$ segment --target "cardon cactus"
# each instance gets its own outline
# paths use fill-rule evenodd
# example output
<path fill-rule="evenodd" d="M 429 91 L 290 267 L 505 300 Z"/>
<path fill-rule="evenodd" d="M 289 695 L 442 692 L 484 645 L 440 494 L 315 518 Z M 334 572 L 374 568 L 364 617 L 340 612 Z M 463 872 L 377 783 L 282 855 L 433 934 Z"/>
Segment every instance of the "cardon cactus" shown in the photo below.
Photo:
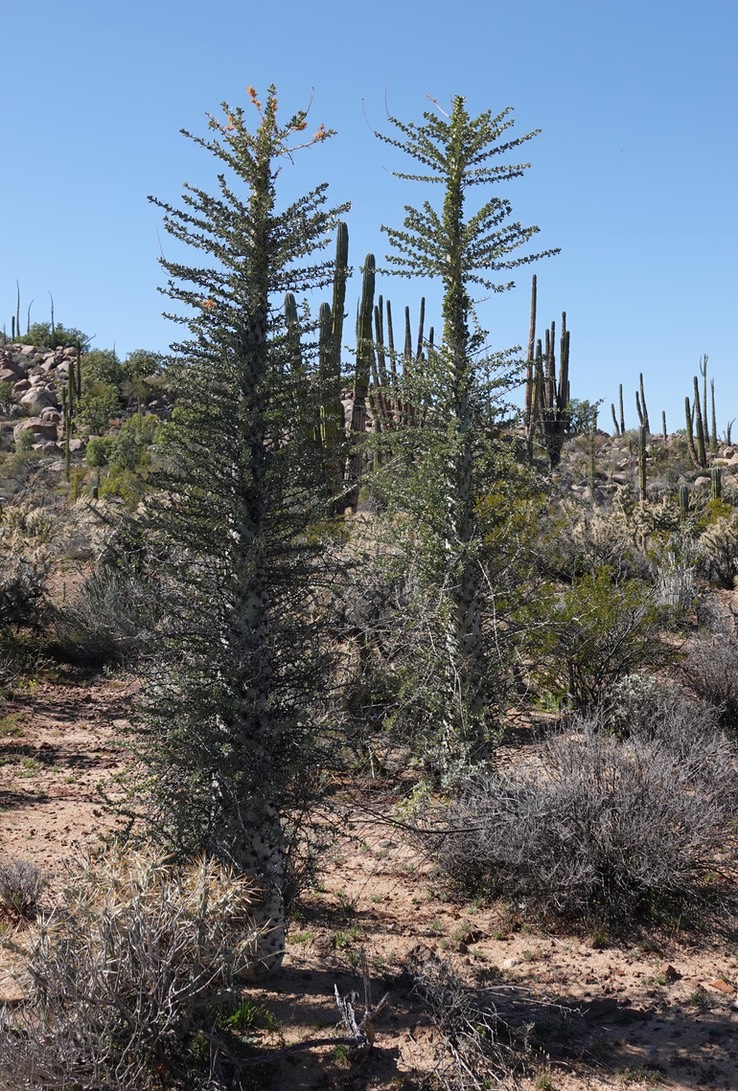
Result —
<path fill-rule="evenodd" d="M 351 427 L 352 451 L 349 458 L 347 504 L 355 509 L 358 502 L 359 483 L 363 470 L 367 415 L 367 400 L 374 356 L 373 328 L 376 263 L 374 255 L 370 253 L 366 257 L 362 271 L 362 291 L 357 313 L 356 338 L 356 360 Z"/>

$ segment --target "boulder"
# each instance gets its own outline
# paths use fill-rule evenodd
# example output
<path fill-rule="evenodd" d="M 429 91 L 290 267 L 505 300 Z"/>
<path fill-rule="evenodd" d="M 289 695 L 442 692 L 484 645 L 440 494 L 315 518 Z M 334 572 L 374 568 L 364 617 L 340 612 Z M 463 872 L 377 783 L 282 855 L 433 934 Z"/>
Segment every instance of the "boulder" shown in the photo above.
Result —
<path fill-rule="evenodd" d="M 27 377 L 25 367 L 11 356 L 5 352 L 0 363 L 1 372 L 11 372 L 15 379 L 22 379 Z"/>
<path fill-rule="evenodd" d="M 28 412 L 33 416 L 40 416 L 43 409 L 50 408 L 58 409 L 58 401 L 54 392 L 45 387 L 34 387 L 23 394 L 18 403 Z"/>
<path fill-rule="evenodd" d="M 31 417 L 22 421 L 14 427 L 13 434 L 15 441 L 24 431 L 29 431 L 44 440 L 56 440 L 57 436 L 57 425 L 53 422 L 45 421 L 38 417 Z"/>

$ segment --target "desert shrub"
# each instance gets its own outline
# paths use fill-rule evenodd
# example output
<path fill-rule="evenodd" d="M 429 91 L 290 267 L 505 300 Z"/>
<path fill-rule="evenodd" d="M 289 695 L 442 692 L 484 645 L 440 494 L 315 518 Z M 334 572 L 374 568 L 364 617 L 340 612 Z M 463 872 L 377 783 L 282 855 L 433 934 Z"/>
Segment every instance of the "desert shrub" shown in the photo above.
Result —
<path fill-rule="evenodd" d="M 250 915 L 256 896 L 252 884 L 204 857 L 178 868 L 160 857 L 112 852 L 97 862 L 85 861 L 69 879 L 57 908 L 37 924 L 27 945 L 22 975 L 29 1003 L 0 1017 L 0 1083 L 5 1086 L 64 1091 L 70 1088 L 114 1088 L 118 1091 L 143 1091 L 161 1087 L 164 1074 L 180 1086 L 195 1086 L 198 1077 L 228 1068 L 221 1049 L 226 1036 L 233 1063 L 237 1063 L 238 1040 L 219 1029 L 219 1016 L 230 1006 L 237 1006 L 243 978 L 253 963 L 258 934 Z"/>
<path fill-rule="evenodd" d="M 86 579 L 73 602 L 57 610 L 54 623 L 58 652 L 67 660 L 93 666 L 130 663 L 145 645 L 149 635 L 156 622 L 152 600 L 148 587 L 133 572 L 115 571 L 98 566 Z"/>
<path fill-rule="evenodd" d="M 0 384 L 0 412 L 8 413 L 9 407 L 17 403 L 17 396 L 15 391 L 13 382 L 9 381 L 2 381 Z"/>
<path fill-rule="evenodd" d="M 461 832 L 444 838 L 438 854 L 443 870 L 468 892 L 531 899 L 546 912 L 573 921 L 605 920 L 612 926 L 625 926 L 673 901 L 693 896 L 703 874 L 714 866 L 714 854 L 725 846 L 726 830 L 736 797 L 733 752 L 721 735 L 703 735 L 697 714 L 687 732 L 688 712 L 683 712 L 683 730 L 675 746 L 662 730 L 653 737 L 638 733 L 625 740 L 603 731 L 600 719 L 581 722 L 574 733 L 553 735 L 544 745 L 539 763 L 493 774 L 469 785 L 444 818 L 446 825 Z"/>
<path fill-rule="evenodd" d="M 655 670 L 675 659 L 675 650 L 662 640 L 662 630 L 673 620 L 674 612 L 658 604 L 655 590 L 639 580 L 627 579 L 616 583 L 612 569 L 604 565 L 594 573 L 582 576 L 560 594 L 552 610 L 543 680 L 556 696 L 578 709 L 591 708 L 599 704 L 604 694 L 615 680 L 636 670 Z"/>
<path fill-rule="evenodd" d="M 709 640 L 704 638 L 691 645 L 680 667 L 682 678 L 693 692 L 716 711 L 723 725 L 733 729 L 738 728 L 738 639 L 732 634 L 723 633 Z"/>
<path fill-rule="evenodd" d="M 625 514 L 621 512 L 582 511 L 563 508 L 556 519 L 548 526 L 543 525 L 541 547 L 538 552 L 539 565 L 543 574 L 561 580 L 570 582 L 586 574 L 592 574 L 606 566 L 620 579 L 631 578 L 647 578 L 650 571 L 648 559 L 635 542 Z"/>
<path fill-rule="evenodd" d="M 85 457 L 88 465 L 94 468 L 101 468 L 109 463 L 114 440 L 114 436 L 98 436 L 90 439 L 85 450 Z"/>
<path fill-rule="evenodd" d="M 120 364 L 116 354 L 113 350 L 106 350 L 96 349 L 83 354 L 80 362 L 82 391 L 83 395 L 96 385 L 110 386 L 119 389 L 123 377 Z"/>
<path fill-rule="evenodd" d="M 0 905 L 9 915 L 22 920 L 33 920 L 38 914 L 40 897 L 48 885 L 48 879 L 37 865 L 23 860 L 2 860 L 0 864 Z"/>
<path fill-rule="evenodd" d="M 738 575 L 738 512 L 728 517 L 720 517 L 703 532 L 697 541 L 697 571 L 710 583 L 717 587 L 730 589 L 734 588 L 736 575 Z"/>
<path fill-rule="evenodd" d="M 7 630 L 27 626 L 41 628 L 46 602 L 46 582 L 50 566 L 50 559 L 47 546 L 52 534 L 52 521 L 46 512 L 26 504 L 8 504 L 0 514 L 0 639 Z"/>
<path fill-rule="evenodd" d="M 15 450 L 18 455 L 26 455 L 30 453 L 34 445 L 37 441 L 36 435 L 29 429 L 20 432 L 15 440 Z"/>
<path fill-rule="evenodd" d="M 679 612 L 685 612 L 694 604 L 696 596 L 695 583 L 696 548 L 691 538 L 686 534 L 675 533 L 657 541 L 648 551 L 652 569 L 652 581 L 656 591 L 656 600 L 659 605 L 665 606 Z"/>
<path fill-rule="evenodd" d="M 160 353 L 144 349 L 139 349 L 131 352 L 121 364 L 120 369 L 124 382 L 133 383 L 140 379 L 145 379 L 160 374 L 166 361 L 166 357 Z M 131 392 L 135 396 L 135 390 Z"/>
<path fill-rule="evenodd" d="M 28 625 L 39 626 L 45 598 L 45 579 L 47 572 L 47 563 L 44 555 L 25 557 L 2 557 L 3 568 L 0 572 L 0 632 L 13 627 L 18 628 Z"/>
<path fill-rule="evenodd" d="M 79 405 L 79 413 L 91 434 L 100 434 L 108 430 L 110 419 L 119 412 L 121 403 L 118 389 L 110 383 L 97 382 L 90 385 L 83 393 Z"/>
<path fill-rule="evenodd" d="M 81 345 L 83 352 L 90 341 L 90 337 L 77 328 L 73 327 L 66 327 L 59 323 L 55 324 L 53 334 L 50 322 L 39 322 L 31 324 L 26 334 L 18 338 L 19 343 L 31 345 L 42 348 L 54 348 L 58 346 L 72 346 Z"/>
<path fill-rule="evenodd" d="M 146 464 L 148 447 L 154 442 L 155 433 L 159 425 L 158 419 L 150 414 L 142 416 L 135 416 L 124 422 L 113 442 L 110 455 L 111 468 L 133 471 Z"/>
<path fill-rule="evenodd" d="M 80 662 L 90 666 L 131 663 L 147 645 L 160 620 L 166 598 L 160 579 L 166 557 L 162 551 L 153 549 L 144 529 L 128 517 L 119 515 L 108 519 L 110 529 L 100 549 L 95 567 L 86 578 L 73 601 L 57 609 L 54 618 L 54 629 L 59 656 L 73 662 Z"/>

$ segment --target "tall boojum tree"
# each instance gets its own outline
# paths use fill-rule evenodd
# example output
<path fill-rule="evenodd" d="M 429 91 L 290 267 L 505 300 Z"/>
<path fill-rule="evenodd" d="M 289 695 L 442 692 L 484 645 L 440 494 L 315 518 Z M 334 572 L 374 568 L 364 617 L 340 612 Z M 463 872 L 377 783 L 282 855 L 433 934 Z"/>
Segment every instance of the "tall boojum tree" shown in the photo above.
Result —
<path fill-rule="evenodd" d="M 251 132 L 244 110 L 223 105 L 224 120 L 210 119 L 211 139 L 186 134 L 223 164 L 217 197 L 186 184 L 181 209 L 155 199 L 171 236 L 208 256 L 204 266 L 161 259 L 169 278 L 166 294 L 187 309 L 188 339 L 174 347 L 175 414 L 169 429 L 167 474 L 162 476 L 157 529 L 171 556 L 169 618 L 147 690 L 141 742 L 153 831 L 170 846 L 183 852 L 203 849 L 257 875 L 266 891 L 261 917 L 269 927 L 262 954 L 264 967 L 275 967 L 281 959 L 284 932 L 285 808 L 298 804 L 311 783 L 307 768 L 320 757 L 320 743 L 311 726 L 311 703 L 321 683 L 325 637 L 317 639 L 320 611 L 309 607 L 322 546 L 315 528 L 325 514 L 327 497 L 319 490 L 327 475 L 314 462 L 323 455 L 314 441 L 318 405 L 306 349 L 296 367 L 295 309 L 282 310 L 285 293 L 301 293 L 331 283 L 334 263 L 314 259 L 348 205 L 329 209 L 323 184 L 281 209 L 277 205 L 277 173 L 295 153 L 332 135 L 322 127 L 309 137 L 304 110 L 281 122 L 273 86 L 262 103 L 249 88 L 257 125 Z"/>

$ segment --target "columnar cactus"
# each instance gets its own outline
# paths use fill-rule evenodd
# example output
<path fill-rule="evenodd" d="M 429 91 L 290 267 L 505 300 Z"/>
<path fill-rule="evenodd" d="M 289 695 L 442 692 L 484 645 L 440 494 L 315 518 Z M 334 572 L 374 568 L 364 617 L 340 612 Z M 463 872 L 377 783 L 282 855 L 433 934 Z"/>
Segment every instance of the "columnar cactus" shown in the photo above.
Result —
<path fill-rule="evenodd" d="M 639 386 L 640 392 L 636 391 L 636 406 L 640 424 L 650 435 L 650 423 L 646 403 L 644 385 L 643 373 L 639 374 Z"/>
<path fill-rule="evenodd" d="M 645 502 L 647 495 L 647 453 L 648 429 L 643 423 L 639 429 L 638 452 L 638 466 L 639 498 L 641 503 Z"/>
<path fill-rule="evenodd" d="M 694 378 L 694 428 L 699 466 L 704 468 L 707 464 L 707 448 L 706 435 L 704 421 L 700 399 L 699 383 L 696 375 Z"/>
<path fill-rule="evenodd" d="M 562 329 L 560 341 L 560 355 L 558 381 L 556 371 L 555 346 L 555 322 L 545 333 L 545 358 L 540 339 L 537 343 L 536 356 L 536 393 L 538 422 L 551 466 L 555 467 L 560 460 L 568 419 L 567 407 L 570 399 L 569 371 L 570 333 L 566 327 L 566 313 L 562 311 Z"/>
<path fill-rule="evenodd" d="M 529 458 L 532 457 L 532 447 L 536 421 L 535 390 L 535 358 L 536 336 L 537 302 L 537 277 L 534 273 L 532 281 L 530 319 L 526 373 L 525 405 L 524 414 L 524 426 Z"/>
<path fill-rule="evenodd" d="M 615 436 L 620 437 L 622 434 L 618 421 L 617 417 L 614 403 L 611 403 L 611 411 L 614 429 L 615 429 Z"/>
<path fill-rule="evenodd" d="M 362 271 L 362 291 L 357 313 L 356 342 L 356 360 L 351 427 L 352 452 L 349 459 L 348 474 L 349 491 L 346 503 L 355 509 L 358 502 L 359 481 L 363 471 L 364 452 L 363 448 L 366 437 L 367 403 L 374 354 L 373 327 L 376 262 L 373 254 L 367 254 Z"/>
<path fill-rule="evenodd" d="M 722 470 L 720 466 L 713 466 L 710 471 L 711 481 L 711 496 L 714 501 L 719 501 L 722 497 Z"/>
<path fill-rule="evenodd" d="M 74 361 L 70 360 L 66 384 L 62 391 L 63 405 L 64 437 L 64 454 L 65 478 L 69 483 L 71 475 L 71 459 L 70 444 L 77 387 L 75 379 L 75 372 L 79 374 L 79 357 L 76 368 Z"/>

